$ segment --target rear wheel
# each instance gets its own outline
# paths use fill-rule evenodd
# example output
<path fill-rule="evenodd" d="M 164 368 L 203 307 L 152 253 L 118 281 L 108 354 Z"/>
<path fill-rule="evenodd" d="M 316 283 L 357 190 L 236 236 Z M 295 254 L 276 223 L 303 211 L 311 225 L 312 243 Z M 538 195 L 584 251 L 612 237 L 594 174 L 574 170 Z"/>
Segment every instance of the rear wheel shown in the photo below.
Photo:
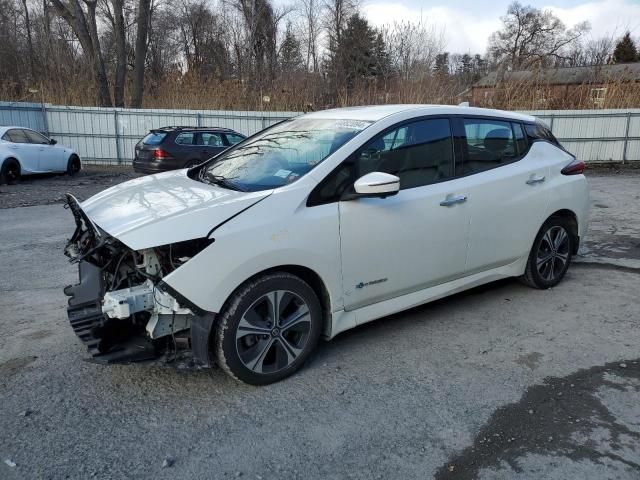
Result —
<path fill-rule="evenodd" d="M 192 168 L 200 163 L 202 163 L 198 160 L 190 160 L 185 163 L 184 168 Z"/>
<path fill-rule="evenodd" d="M 6 183 L 10 185 L 18 182 L 20 178 L 20 165 L 17 160 L 12 158 L 5 160 L 0 171 L 0 184 Z"/>
<path fill-rule="evenodd" d="M 571 261 L 574 244 L 574 240 L 570 223 L 562 217 L 551 217 L 541 228 L 535 240 L 527 262 L 525 273 L 521 278 L 524 283 L 534 288 L 545 289 L 553 287 L 561 281 L 569 267 Z"/>
<path fill-rule="evenodd" d="M 214 352 L 221 367 L 234 378 L 253 385 L 263 385 L 275 382 L 291 375 L 302 366 L 317 345 L 322 325 L 322 315 L 319 301 L 312 288 L 300 278 L 283 272 L 264 275 L 238 289 L 229 300 L 221 314 L 216 327 Z"/>
<path fill-rule="evenodd" d="M 76 175 L 81 169 L 81 163 L 79 158 L 77 155 L 73 155 L 69 158 L 68 163 L 67 170 L 67 174 L 71 176 Z"/>

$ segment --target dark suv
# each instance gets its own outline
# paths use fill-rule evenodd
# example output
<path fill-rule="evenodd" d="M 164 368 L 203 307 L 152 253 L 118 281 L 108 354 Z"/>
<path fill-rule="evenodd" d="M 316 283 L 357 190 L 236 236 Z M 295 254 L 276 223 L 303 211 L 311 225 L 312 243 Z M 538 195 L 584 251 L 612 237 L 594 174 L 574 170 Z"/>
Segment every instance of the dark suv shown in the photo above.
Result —
<path fill-rule="evenodd" d="M 152 173 L 190 167 L 207 160 L 247 137 L 230 129 L 213 127 L 184 127 L 174 126 L 151 130 L 135 147 L 135 156 L 133 164 L 135 172 Z"/>

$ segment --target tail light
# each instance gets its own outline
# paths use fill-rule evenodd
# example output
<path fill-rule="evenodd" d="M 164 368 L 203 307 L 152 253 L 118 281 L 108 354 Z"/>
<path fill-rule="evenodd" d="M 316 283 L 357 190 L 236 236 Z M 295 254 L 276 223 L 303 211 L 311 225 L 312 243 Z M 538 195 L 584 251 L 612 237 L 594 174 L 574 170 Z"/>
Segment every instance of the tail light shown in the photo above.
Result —
<path fill-rule="evenodd" d="M 577 159 L 574 159 L 571 163 L 564 167 L 560 172 L 564 175 L 576 175 L 583 174 L 585 167 L 585 162 Z"/>
<path fill-rule="evenodd" d="M 154 159 L 159 159 L 157 160 L 172 158 L 172 155 L 164 150 L 157 148 L 159 149 L 155 149 L 153 155 Z"/>

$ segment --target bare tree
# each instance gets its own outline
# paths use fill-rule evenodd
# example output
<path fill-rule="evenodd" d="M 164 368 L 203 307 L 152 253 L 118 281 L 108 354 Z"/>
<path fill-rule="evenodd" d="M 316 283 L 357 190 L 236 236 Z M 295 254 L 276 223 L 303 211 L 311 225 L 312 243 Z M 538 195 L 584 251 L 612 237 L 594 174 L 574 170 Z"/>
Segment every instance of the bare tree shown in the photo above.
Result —
<path fill-rule="evenodd" d="M 492 34 L 490 38 L 489 51 L 496 63 L 515 69 L 526 69 L 536 63 L 543 64 L 550 59 L 559 60 L 567 59 L 567 49 L 577 42 L 590 28 L 588 23 L 581 23 L 569 29 L 549 10 L 540 10 L 530 6 L 524 6 L 517 1 L 509 5 L 506 15 L 501 18 L 503 25 L 502 29 Z"/>
<path fill-rule="evenodd" d="M 300 0 L 300 11 L 302 36 L 304 40 L 305 48 L 307 70 L 318 72 L 319 68 L 319 41 L 322 30 L 322 24 L 323 6 L 319 0 Z"/>
<path fill-rule="evenodd" d="M 53 6 L 56 11 L 68 24 L 72 29 L 82 47 L 84 52 L 89 58 L 93 66 L 93 74 L 96 85 L 98 104 L 101 106 L 112 106 L 109 84 L 104 61 L 100 45 L 96 16 L 97 0 L 82 0 L 83 4 L 78 0 L 51 0 Z"/>
<path fill-rule="evenodd" d="M 434 66 L 437 55 L 443 52 L 445 43 L 443 32 L 436 27 L 422 19 L 417 23 L 405 22 L 399 22 L 383 27 L 384 38 L 389 50 L 391 64 L 400 77 L 405 80 L 421 78 L 429 74 Z"/>
<path fill-rule="evenodd" d="M 144 91 L 144 82 L 146 61 L 148 46 L 148 37 L 151 20 L 151 0 L 139 0 L 136 25 L 137 25 L 133 74 L 133 83 L 131 99 L 131 106 L 134 108 L 141 108 L 142 106 Z"/>

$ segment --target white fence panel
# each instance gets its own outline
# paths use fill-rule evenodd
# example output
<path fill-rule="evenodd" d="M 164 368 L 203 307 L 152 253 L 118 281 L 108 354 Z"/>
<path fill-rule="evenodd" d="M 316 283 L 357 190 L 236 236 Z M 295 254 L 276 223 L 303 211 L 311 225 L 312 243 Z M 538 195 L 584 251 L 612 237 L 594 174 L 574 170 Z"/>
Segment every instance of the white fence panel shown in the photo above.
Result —
<path fill-rule="evenodd" d="M 301 114 L 296 112 L 143 109 L 123 109 L 87 107 L 56 106 L 45 104 L 0 102 L 0 125 L 18 125 L 34 129 L 56 138 L 59 142 L 74 147 L 86 163 L 131 164 L 135 145 L 150 129 L 173 125 L 226 127 L 250 135 L 274 123 Z M 622 110 L 550 110 L 521 112 L 537 116 L 548 123 L 554 133 L 567 149 L 583 160 L 590 162 L 640 161 L 640 109 Z"/>

